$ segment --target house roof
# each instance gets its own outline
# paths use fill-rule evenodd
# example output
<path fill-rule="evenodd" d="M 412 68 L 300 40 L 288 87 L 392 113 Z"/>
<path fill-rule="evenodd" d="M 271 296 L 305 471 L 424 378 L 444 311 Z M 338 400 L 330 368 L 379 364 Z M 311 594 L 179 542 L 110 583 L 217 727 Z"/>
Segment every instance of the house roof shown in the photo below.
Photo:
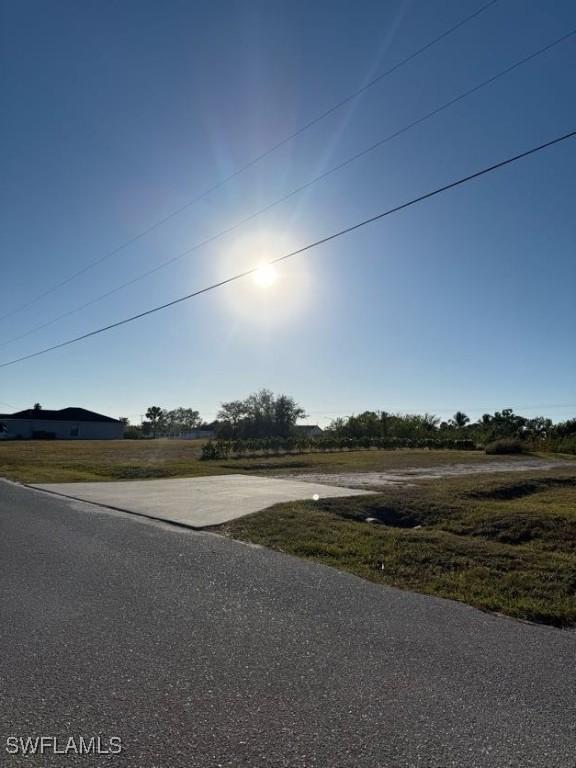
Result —
<path fill-rule="evenodd" d="M 311 431 L 319 430 L 320 432 L 324 431 L 318 426 L 320 425 L 296 425 L 296 429 L 304 433 L 313 432 Z"/>
<path fill-rule="evenodd" d="M 36 421 L 69 421 L 100 422 L 108 422 L 117 423 L 119 420 L 81 408 L 75 407 L 70 407 L 58 410 L 36 409 L 28 409 L 11 414 L 1 414 L 0 418 L 7 419 L 33 419 Z"/>

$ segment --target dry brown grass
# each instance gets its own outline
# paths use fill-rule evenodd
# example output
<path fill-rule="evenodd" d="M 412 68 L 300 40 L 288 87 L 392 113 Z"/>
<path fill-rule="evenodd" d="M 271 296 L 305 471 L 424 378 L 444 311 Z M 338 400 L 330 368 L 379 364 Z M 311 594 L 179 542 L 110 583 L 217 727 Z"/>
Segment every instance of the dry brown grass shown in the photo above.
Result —
<path fill-rule="evenodd" d="M 244 458 L 205 462 L 200 460 L 203 441 L 192 441 L 159 439 L 155 440 L 82 441 L 12 441 L 0 442 L 0 476 L 27 483 L 93 481 L 174 477 L 188 477 L 229 473 L 252 473 L 277 476 L 295 473 L 322 472 L 330 473 L 391 471 L 419 467 L 435 467 L 458 463 L 463 464 L 493 463 L 495 459 L 479 451 L 423 450 L 356 451 L 336 453 L 317 453 L 271 457 Z M 524 457 L 504 457 L 503 461 L 522 461 Z"/>
<path fill-rule="evenodd" d="M 103 480 L 174 477 L 221 474 L 225 471 L 217 466 L 210 466 L 199 460 L 202 445 L 201 441 L 189 441 L 160 439 L 156 440 L 90 441 L 13 441 L 0 443 L 0 475 L 19 481 L 30 483 L 54 482 L 95 481 Z"/>

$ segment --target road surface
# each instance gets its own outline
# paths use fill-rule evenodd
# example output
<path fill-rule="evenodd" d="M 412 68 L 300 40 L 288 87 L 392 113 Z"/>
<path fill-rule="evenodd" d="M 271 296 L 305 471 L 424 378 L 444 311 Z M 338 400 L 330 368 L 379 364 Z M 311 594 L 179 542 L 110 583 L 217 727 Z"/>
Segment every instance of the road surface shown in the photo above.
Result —
<path fill-rule="evenodd" d="M 380 587 L 324 567 L 201 532 L 195 532 L 0 482 L 0 553 L 2 562 L 0 644 L 0 766 L 112 766 L 116 768 L 205 768 L 228 766 L 315 768 L 574 768 L 576 761 L 576 633 L 535 626 L 485 614 L 458 604 Z M 4 752 L 9 737 L 45 736 L 63 739 L 100 736 L 103 749 L 112 737 L 121 738 L 121 755 L 85 756 L 44 754 L 41 760 Z"/>

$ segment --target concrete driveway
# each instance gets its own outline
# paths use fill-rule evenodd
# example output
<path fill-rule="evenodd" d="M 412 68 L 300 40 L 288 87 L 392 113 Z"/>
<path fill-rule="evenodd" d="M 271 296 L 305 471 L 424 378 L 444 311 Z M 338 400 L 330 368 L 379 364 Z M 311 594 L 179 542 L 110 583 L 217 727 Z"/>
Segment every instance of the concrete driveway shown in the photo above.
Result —
<path fill-rule="evenodd" d="M 319 498 L 364 495 L 366 491 L 293 480 L 283 480 L 236 474 L 207 477 L 135 481 L 50 484 L 35 485 L 31 487 L 79 500 L 197 528 L 217 525 L 242 516 L 262 510 L 272 505 L 282 502 Z"/>

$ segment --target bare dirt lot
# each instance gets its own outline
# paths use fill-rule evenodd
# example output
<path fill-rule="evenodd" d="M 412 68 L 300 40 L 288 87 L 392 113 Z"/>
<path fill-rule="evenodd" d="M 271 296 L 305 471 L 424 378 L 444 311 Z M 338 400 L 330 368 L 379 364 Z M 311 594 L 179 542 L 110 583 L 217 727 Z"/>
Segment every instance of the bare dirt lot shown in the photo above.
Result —
<path fill-rule="evenodd" d="M 483 475 L 504 472 L 514 472 L 541 471 L 558 468 L 566 467 L 566 461 L 561 459 L 543 459 L 535 457 L 531 458 L 509 460 L 503 459 L 487 461 L 483 463 L 458 463 L 435 466 L 406 468 L 400 472 L 395 471 L 369 472 L 312 472 L 290 474 L 291 478 L 320 484 L 327 483 L 344 487 L 352 487 L 366 489 L 376 489 L 388 486 L 404 486 L 413 484 L 415 480 L 436 480 L 444 478 L 479 474 Z"/>

